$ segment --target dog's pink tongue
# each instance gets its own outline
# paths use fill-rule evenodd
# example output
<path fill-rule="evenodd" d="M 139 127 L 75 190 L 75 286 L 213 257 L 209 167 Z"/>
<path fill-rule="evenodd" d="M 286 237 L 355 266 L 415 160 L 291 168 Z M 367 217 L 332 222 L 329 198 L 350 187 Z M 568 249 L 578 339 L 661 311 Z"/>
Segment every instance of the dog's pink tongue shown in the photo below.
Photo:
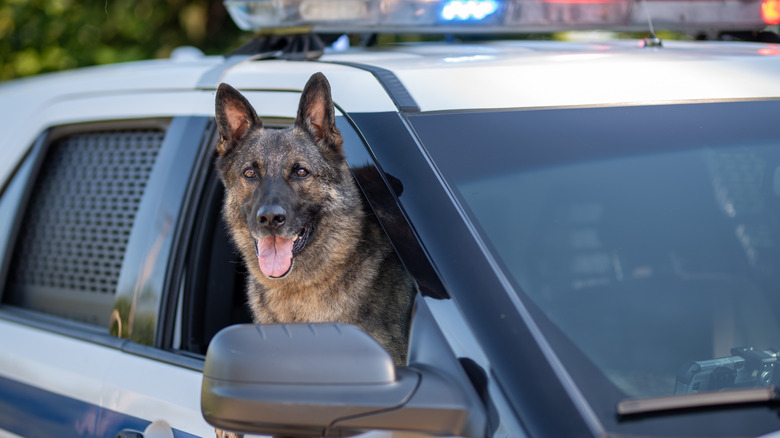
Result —
<path fill-rule="evenodd" d="M 259 265 L 262 272 L 269 277 L 280 277 L 285 275 L 290 268 L 292 263 L 292 252 L 293 240 L 271 235 L 264 238 L 257 243 L 257 249 Z"/>

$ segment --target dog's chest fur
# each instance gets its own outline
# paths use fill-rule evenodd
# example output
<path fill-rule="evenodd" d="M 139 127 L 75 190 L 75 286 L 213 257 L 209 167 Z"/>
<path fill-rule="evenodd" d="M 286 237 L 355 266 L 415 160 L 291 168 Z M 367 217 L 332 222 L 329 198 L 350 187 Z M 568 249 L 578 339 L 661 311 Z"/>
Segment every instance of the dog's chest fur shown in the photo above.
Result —
<path fill-rule="evenodd" d="M 318 266 L 308 266 L 300 270 L 294 269 L 291 276 L 281 281 L 250 275 L 248 290 L 249 301 L 256 322 L 266 323 L 319 322 L 345 322 L 359 326 L 370 334 L 391 353 L 398 363 L 403 363 L 408 329 L 407 321 L 413 287 L 378 225 L 368 221 L 364 226 L 362 235 L 354 235 L 340 243 L 341 250 L 332 255 L 328 262 Z M 372 245 L 360 245 L 368 240 Z"/>

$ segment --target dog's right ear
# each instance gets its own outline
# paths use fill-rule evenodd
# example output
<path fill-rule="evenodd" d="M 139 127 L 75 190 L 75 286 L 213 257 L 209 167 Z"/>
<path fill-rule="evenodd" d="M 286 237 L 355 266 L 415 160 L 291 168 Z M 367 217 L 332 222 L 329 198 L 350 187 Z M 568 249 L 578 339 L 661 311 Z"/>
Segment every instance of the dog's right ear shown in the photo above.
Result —
<path fill-rule="evenodd" d="M 215 114 L 220 136 L 217 146 L 217 151 L 220 155 L 224 155 L 231 149 L 253 128 L 262 128 L 262 123 L 251 105 L 244 96 L 231 86 L 222 82 L 217 90 L 215 106 Z"/>

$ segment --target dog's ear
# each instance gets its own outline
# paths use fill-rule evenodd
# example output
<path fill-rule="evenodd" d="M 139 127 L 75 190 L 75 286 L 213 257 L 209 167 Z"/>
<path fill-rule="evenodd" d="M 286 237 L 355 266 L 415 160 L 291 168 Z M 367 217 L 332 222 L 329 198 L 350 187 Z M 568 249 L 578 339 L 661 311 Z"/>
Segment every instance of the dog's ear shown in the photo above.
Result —
<path fill-rule="evenodd" d="M 329 84 L 323 73 L 315 73 L 306 84 L 302 93 L 295 124 L 311 134 L 324 154 L 330 158 L 343 159 L 342 137 L 335 125 L 335 113 Z"/>
<path fill-rule="evenodd" d="M 217 90 L 215 114 L 220 136 L 217 147 L 217 151 L 220 155 L 224 155 L 232 148 L 253 128 L 262 128 L 262 123 L 251 105 L 244 96 L 231 86 L 222 82 Z"/>

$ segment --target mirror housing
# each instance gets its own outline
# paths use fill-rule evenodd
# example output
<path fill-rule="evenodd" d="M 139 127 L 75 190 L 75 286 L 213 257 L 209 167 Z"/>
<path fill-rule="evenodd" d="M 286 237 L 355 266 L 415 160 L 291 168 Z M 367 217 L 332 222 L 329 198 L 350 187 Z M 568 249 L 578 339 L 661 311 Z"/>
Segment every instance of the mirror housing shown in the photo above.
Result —
<path fill-rule="evenodd" d="M 218 333 L 210 343 L 204 367 L 202 393 L 202 412 L 207 422 L 220 429 L 257 434 L 305 436 L 346 436 L 377 429 L 421 432 L 436 435 L 480 436 L 484 433 L 485 423 L 482 405 L 469 386 L 460 378 L 435 367 L 423 365 L 396 368 L 390 355 L 370 336 L 355 326 L 339 323 L 310 323 L 306 324 L 248 324 L 229 327 Z"/>

